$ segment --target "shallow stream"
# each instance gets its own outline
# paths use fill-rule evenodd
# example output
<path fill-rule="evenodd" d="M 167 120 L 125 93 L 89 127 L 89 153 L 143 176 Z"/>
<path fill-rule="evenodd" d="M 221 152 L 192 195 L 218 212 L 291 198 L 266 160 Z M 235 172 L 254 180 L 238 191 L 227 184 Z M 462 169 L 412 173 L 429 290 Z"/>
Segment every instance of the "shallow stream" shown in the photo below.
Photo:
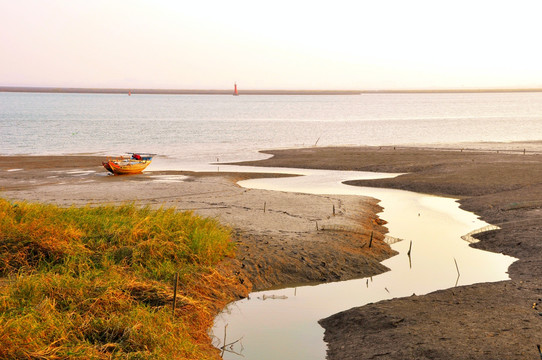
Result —
<path fill-rule="evenodd" d="M 318 194 L 360 195 L 377 198 L 384 209 L 379 216 L 388 222 L 389 235 L 403 240 L 391 246 L 400 253 L 382 263 L 392 271 L 369 278 L 284 289 L 251 293 L 249 298 L 232 303 L 216 318 L 212 332 L 217 348 L 225 344 L 233 343 L 223 354 L 223 359 L 326 359 L 326 345 L 323 340 L 324 329 L 318 324 L 318 320 L 347 309 L 382 300 L 405 296 L 425 294 L 436 290 L 482 282 L 491 282 L 509 279 L 507 269 L 516 259 L 505 255 L 492 253 L 472 248 L 461 236 L 489 224 L 478 219 L 476 215 L 460 209 L 455 199 L 445 198 L 398 190 L 357 187 L 341 184 L 346 180 L 382 177 L 390 177 L 390 174 L 381 174 L 358 172 L 289 169 L 288 172 L 302 173 L 306 176 L 240 181 L 240 185 L 247 188 Z M 411 256 L 406 256 L 411 245 Z M 266 167 L 263 172 L 271 172 Z"/>

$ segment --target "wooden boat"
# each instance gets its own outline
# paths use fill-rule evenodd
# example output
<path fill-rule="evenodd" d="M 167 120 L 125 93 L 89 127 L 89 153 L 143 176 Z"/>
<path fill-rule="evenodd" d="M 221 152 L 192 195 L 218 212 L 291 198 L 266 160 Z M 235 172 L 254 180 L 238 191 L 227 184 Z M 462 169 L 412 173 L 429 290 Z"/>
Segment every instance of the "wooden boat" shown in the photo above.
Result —
<path fill-rule="evenodd" d="M 125 158 L 121 157 L 113 160 L 109 159 L 106 161 L 102 162 L 102 164 L 106 170 L 116 175 L 120 175 L 133 174 L 141 173 L 151 162 L 154 154 L 131 153 L 131 158 Z"/>

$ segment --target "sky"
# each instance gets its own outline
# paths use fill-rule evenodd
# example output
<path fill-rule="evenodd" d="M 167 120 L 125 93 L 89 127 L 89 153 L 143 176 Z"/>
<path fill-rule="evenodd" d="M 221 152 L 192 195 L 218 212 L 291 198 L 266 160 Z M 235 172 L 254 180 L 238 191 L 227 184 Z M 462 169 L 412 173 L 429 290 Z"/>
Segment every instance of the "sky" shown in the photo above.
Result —
<path fill-rule="evenodd" d="M 0 0 L 0 86 L 26 86 L 193 89 L 230 89 L 236 81 L 240 89 L 351 89 L 362 90 L 409 89 L 542 88 L 542 1 L 430 0 L 313 1 L 205 0 Z"/>

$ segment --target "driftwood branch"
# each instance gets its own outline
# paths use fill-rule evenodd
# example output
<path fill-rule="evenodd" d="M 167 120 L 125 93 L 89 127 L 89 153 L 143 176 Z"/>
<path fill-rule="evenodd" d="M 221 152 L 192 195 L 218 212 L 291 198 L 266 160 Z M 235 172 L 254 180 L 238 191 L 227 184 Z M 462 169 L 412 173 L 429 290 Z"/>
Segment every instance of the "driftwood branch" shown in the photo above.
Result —
<path fill-rule="evenodd" d="M 244 338 L 243 337 L 239 338 L 239 339 L 227 344 L 224 345 L 220 348 L 226 351 L 231 351 L 233 350 L 229 350 L 225 348 L 231 347 L 235 344 L 239 342 Z"/>
<path fill-rule="evenodd" d="M 223 356 L 226 351 L 242 357 L 243 355 L 233 350 L 233 345 L 241 341 L 243 337 L 240 338 L 232 342 L 226 344 L 227 332 L 227 328 L 228 324 L 227 323 L 224 327 L 224 337 L 223 344 L 225 344 L 219 348 L 223 351 L 221 353 L 221 357 L 223 357 Z"/>

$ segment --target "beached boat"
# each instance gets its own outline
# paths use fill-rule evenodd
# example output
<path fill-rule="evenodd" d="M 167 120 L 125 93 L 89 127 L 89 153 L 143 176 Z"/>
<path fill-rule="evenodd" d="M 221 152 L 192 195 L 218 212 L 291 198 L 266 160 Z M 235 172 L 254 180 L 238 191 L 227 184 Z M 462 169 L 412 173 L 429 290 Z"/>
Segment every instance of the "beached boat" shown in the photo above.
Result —
<path fill-rule="evenodd" d="M 153 154 L 130 153 L 131 157 L 127 158 L 121 157 L 114 159 L 113 160 L 109 159 L 106 161 L 102 162 L 102 164 L 106 170 L 116 175 L 120 175 L 133 174 L 141 173 L 152 161 Z"/>

